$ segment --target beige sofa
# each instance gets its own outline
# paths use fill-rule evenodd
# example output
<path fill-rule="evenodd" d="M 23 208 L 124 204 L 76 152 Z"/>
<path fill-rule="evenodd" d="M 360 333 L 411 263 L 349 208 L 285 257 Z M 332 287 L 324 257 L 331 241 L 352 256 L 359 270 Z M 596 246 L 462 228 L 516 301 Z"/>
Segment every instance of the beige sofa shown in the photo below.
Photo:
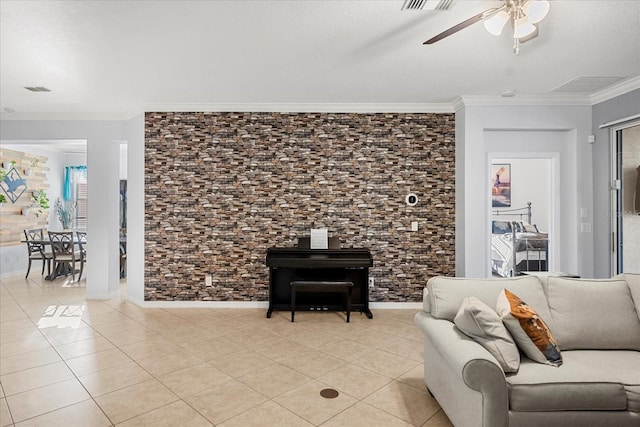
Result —
<path fill-rule="evenodd" d="M 416 315 L 415 322 L 424 335 L 424 380 L 429 391 L 438 401 L 453 424 L 458 427 L 475 426 L 495 427 L 506 426 L 617 426 L 640 426 L 640 276 L 627 274 L 608 280 L 580 279 L 528 276 L 504 279 L 477 279 L 436 277 L 429 280 L 424 293 L 424 309 Z M 476 339 L 464 334 L 453 322 L 465 298 L 474 296 L 488 306 L 495 307 L 498 295 L 505 288 L 516 294 L 534 309 L 549 327 L 559 346 L 563 361 L 560 367 L 534 362 L 520 353 L 519 367 L 515 373 L 505 373 L 497 359 Z"/>

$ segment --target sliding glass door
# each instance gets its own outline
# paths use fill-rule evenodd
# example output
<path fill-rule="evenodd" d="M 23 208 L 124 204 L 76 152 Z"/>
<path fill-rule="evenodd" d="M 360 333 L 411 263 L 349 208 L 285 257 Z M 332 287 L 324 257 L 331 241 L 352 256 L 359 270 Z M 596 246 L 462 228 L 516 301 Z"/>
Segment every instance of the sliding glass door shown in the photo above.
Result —
<path fill-rule="evenodd" d="M 640 187 L 640 135 L 640 122 L 635 122 L 612 130 L 611 168 L 612 172 L 611 196 L 612 261 L 612 274 L 626 273 L 640 273 Z"/>

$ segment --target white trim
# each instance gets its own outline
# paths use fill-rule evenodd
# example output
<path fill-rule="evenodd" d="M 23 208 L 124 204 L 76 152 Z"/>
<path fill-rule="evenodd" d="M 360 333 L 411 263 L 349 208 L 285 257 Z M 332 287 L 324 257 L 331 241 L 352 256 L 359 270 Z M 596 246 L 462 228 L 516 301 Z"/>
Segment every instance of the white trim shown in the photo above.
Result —
<path fill-rule="evenodd" d="M 549 160 L 550 175 L 549 192 L 549 210 L 548 215 L 549 219 L 548 230 L 549 239 L 547 267 L 547 271 L 559 271 L 558 262 L 560 250 L 560 199 L 561 195 L 560 186 L 560 152 L 487 152 L 487 166 L 489 171 L 494 159 L 520 159 L 524 160 L 533 159 Z M 491 264 L 491 222 L 493 210 L 491 200 L 491 191 L 490 184 L 487 179 L 485 191 L 489 200 L 487 204 L 488 208 L 489 221 L 486 222 L 485 239 L 489 256 L 487 264 L 487 277 L 492 277 Z"/>
<path fill-rule="evenodd" d="M 0 120 L 92 120 L 117 121 L 128 120 L 145 112 L 192 112 L 321 112 L 332 113 L 454 113 L 467 106 L 531 106 L 578 105 L 591 106 L 640 88 L 640 77 L 635 77 L 592 95 L 578 94 L 556 94 L 531 96 L 527 95 L 517 95 L 511 98 L 489 95 L 462 95 L 449 102 L 435 103 L 216 103 L 177 103 L 136 105 L 119 112 L 16 112 L 10 113 L 0 112 Z"/>
<path fill-rule="evenodd" d="M 143 301 L 128 295 L 127 300 L 143 308 L 246 308 L 248 309 L 255 308 L 268 309 L 268 301 L 197 301 Z"/>
<path fill-rule="evenodd" d="M 466 106 L 464 101 L 462 97 L 459 97 L 455 99 L 452 104 L 453 107 L 455 112 L 457 112 L 462 109 Z"/>
<path fill-rule="evenodd" d="M 102 293 L 94 294 L 90 294 L 88 291 L 88 287 L 85 296 L 85 300 L 107 300 L 112 299 L 117 297 L 121 294 L 120 293 L 119 289 L 110 293 L 106 294 L 100 294 Z"/>
<path fill-rule="evenodd" d="M 608 244 L 610 251 L 610 266 L 611 278 L 618 273 L 618 245 L 615 243 L 618 241 L 617 220 L 617 203 L 618 199 L 617 191 L 613 188 L 613 184 L 617 176 L 617 170 L 616 166 L 617 162 L 617 132 L 621 129 L 618 127 L 611 127 L 609 130 L 609 156 L 610 161 L 609 166 L 609 177 L 610 179 L 608 187 L 609 191 L 609 212 L 610 222 L 609 222 L 611 233 L 610 237 L 612 240 Z M 606 127 L 605 125 L 601 125 L 600 128 Z"/>
<path fill-rule="evenodd" d="M 640 114 L 637 115 L 603 124 L 599 128 L 609 127 L 609 155 L 610 162 L 609 166 L 610 172 L 609 190 L 610 204 L 610 223 L 611 237 L 612 241 L 609 242 L 610 254 L 610 266 L 611 276 L 619 274 L 618 267 L 618 259 L 619 255 L 617 242 L 619 237 L 617 226 L 617 220 L 618 216 L 617 205 L 619 193 L 614 187 L 614 183 L 617 177 L 617 133 L 625 129 L 636 126 L 640 126 Z M 624 229 L 623 236 L 622 252 L 624 257 Z"/>
<path fill-rule="evenodd" d="M 143 111 L 160 112 L 164 111 L 171 112 L 290 112 L 350 113 L 453 113 L 454 109 L 450 103 L 378 103 L 275 103 L 224 103 L 218 104 L 200 103 L 147 104 L 136 110 L 134 115 Z"/>
<path fill-rule="evenodd" d="M 147 111 L 165 111 L 188 112 L 192 111 L 217 112 L 297 112 L 396 113 L 454 113 L 467 106 L 528 105 L 552 106 L 557 105 L 580 105 L 591 106 L 640 88 L 640 75 L 614 85 L 592 95 L 578 94 L 520 95 L 511 98 L 489 95 L 462 95 L 449 102 L 435 103 L 220 103 L 216 104 L 206 103 L 179 103 L 135 105 L 118 112 L 0 112 L 0 120 L 113 120 L 117 121 L 128 120 Z"/>
<path fill-rule="evenodd" d="M 369 305 L 370 309 L 400 309 L 423 310 L 423 302 L 370 302 Z M 374 316 L 375 319 L 375 313 Z"/>
<path fill-rule="evenodd" d="M 267 310 L 268 308 L 268 301 L 254 301 L 250 302 L 236 301 L 144 301 L 128 296 L 127 300 L 141 307 L 146 308 L 208 308 L 221 309 L 228 308 L 253 309 L 257 308 Z M 369 302 L 370 309 L 422 309 L 422 302 Z"/>
<path fill-rule="evenodd" d="M 51 120 L 55 121 L 59 120 L 63 121 L 70 120 L 68 121 L 75 120 L 81 121 L 85 120 L 90 121 L 121 121 L 128 120 L 134 116 L 128 117 L 125 112 L 93 112 L 89 113 L 77 112 L 16 112 L 12 113 L 0 112 L 0 120 L 5 121 L 20 121 L 39 120 L 46 121 Z"/>
<path fill-rule="evenodd" d="M 590 96 L 591 106 L 608 100 L 627 93 L 640 88 L 640 76 L 637 76 L 620 83 L 604 89 Z"/>
<path fill-rule="evenodd" d="M 635 115 L 605 123 L 599 126 L 600 129 L 613 126 L 640 119 L 640 113 Z M 628 125 L 618 127 L 618 130 L 622 128 L 634 126 L 634 124 L 630 124 L 627 126 Z"/>
<path fill-rule="evenodd" d="M 528 96 L 524 95 L 507 98 L 499 96 L 470 95 L 461 97 L 463 106 L 568 106 L 590 106 L 591 104 L 589 97 L 585 95 L 564 95 L 542 96 Z"/>

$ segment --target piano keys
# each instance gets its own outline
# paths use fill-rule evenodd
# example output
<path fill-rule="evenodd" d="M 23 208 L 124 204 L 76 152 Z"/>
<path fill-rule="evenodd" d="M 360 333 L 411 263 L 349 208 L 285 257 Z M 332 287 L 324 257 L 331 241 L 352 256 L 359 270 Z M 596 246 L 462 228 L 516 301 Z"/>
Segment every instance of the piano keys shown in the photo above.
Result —
<path fill-rule="evenodd" d="M 373 260 L 369 249 L 314 249 L 296 247 L 296 248 L 269 248 L 266 257 L 266 264 L 269 269 L 269 307 L 267 313 L 267 318 L 271 317 L 273 311 L 290 311 L 291 291 L 290 283 L 294 281 L 322 281 L 353 282 L 354 286 L 352 292 L 351 310 L 355 312 L 359 311 L 365 314 L 370 320 L 373 316 L 369 308 L 368 287 L 369 267 L 373 266 Z M 296 310 L 323 310 L 344 311 L 344 301 L 341 294 L 331 293 L 305 293 L 297 295 Z"/>

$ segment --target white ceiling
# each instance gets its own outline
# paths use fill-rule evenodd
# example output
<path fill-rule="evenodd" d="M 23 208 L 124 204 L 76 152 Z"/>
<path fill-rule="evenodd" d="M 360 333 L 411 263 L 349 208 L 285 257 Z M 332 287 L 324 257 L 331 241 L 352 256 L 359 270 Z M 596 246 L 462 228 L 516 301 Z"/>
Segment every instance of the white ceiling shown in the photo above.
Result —
<path fill-rule="evenodd" d="M 456 0 L 448 11 L 402 11 L 403 0 L 346 1 L 312 0 L 274 1 L 18 1 L 0 0 L 0 106 L 2 118 L 43 118 L 80 117 L 125 118 L 144 110 L 307 110 L 361 110 L 452 111 L 459 97 L 504 100 L 499 94 L 513 89 L 517 97 L 510 99 L 588 103 L 611 92 L 640 88 L 640 1 L 552 0 L 550 14 L 540 25 L 540 37 L 523 45 L 519 57 L 512 53 L 510 35 L 492 36 L 478 23 L 431 46 L 421 42 L 480 11 L 500 5 L 502 1 Z M 551 92 L 555 88 L 579 77 L 623 77 L 617 85 L 571 93 Z M 45 86 L 52 92 L 32 94 L 24 86 Z"/>

